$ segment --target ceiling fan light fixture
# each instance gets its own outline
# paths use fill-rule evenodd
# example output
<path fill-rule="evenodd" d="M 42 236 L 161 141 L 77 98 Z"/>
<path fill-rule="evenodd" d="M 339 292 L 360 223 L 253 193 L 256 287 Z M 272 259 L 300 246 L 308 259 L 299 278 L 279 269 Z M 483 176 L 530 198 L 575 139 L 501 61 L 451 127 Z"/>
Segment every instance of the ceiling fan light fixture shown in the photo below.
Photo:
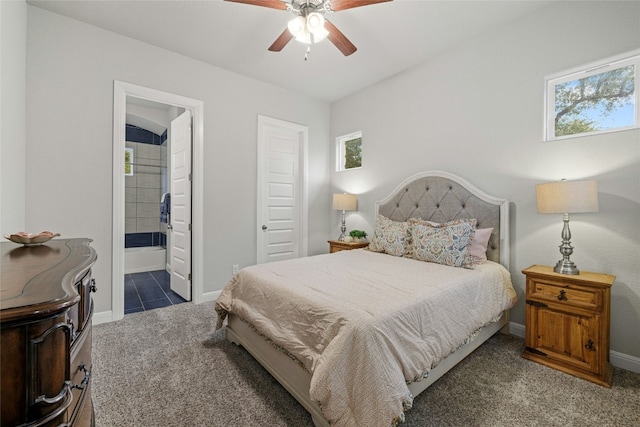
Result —
<path fill-rule="evenodd" d="M 295 37 L 295 40 L 304 44 L 313 44 L 312 36 L 311 33 L 305 32 Z"/>
<path fill-rule="evenodd" d="M 306 19 L 302 16 L 297 16 L 288 22 L 288 29 L 294 37 L 298 38 L 305 35 L 306 31 Z"/>
<path fill-rule="evenodd" d="M 305 44 L 312 44 L 320 42 L 328 36 L 329 32 L 324 26 L 325 20 L 321 13 L 313 12 L 306 16 L 300 15 L 288 22 L 288 29 L 295 38 L 298 41 Z"/>
<path fill-rule="evenodd" d="M 314 33 L 319 32 L 324 29 L 324 22 L 325 22 L 324 18 L 320 13 L 316 12 L 312 12 L 307 16 L 306 21 L 307 27 L 310 33 Z"/>
<path fill-rule="evenodd" d="M 327 30 L 324 27 L 311 33 L 313 40 L 314 43 L 317 43 L 323 40 L 329 35 L 329 31 Z"/>

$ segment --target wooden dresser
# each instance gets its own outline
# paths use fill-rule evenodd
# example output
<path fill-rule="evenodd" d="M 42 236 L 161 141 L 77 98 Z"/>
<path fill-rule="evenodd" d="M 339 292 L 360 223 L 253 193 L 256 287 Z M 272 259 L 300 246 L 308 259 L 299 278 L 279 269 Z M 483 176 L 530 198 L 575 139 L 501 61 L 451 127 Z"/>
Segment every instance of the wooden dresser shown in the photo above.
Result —
<path fill-rule="evenodd" d="M 96 291 L 95 282 L 91 275 L 91 269 L 97 258 L 95 250 L 90 246 L 91 239 L 54 239 L 42 245 L 25 247 L 9 242 L 1 243 L 0 322 L 0 393 L 1 423 L 2 427 L 25 426 L 94 426 L 91 386 L 92 364 L 91 360 L 93 303 L 90 293 Z"/>
<path fill-rule="evenodd" d="M 586 272 L 582 272 L 578 275 L 568 275 L 555 273 L 552 267 L 534 265 L 522 271 L 526 276 L 526 295 L 525 318 L 526 324 L 524 357 L 573 375 L 610 388 L 612 381 L 612 368 L 609 362 L 610 289 L 615 279 L 614 275 Z"/>

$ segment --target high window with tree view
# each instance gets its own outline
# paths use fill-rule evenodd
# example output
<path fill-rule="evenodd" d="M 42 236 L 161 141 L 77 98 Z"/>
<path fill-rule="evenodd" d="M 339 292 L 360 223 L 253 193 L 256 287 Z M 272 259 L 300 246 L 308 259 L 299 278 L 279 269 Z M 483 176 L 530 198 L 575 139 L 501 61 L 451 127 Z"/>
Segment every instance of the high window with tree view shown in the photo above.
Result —
<path fill-rule="evenodd" d="M 351 134 L 343 136 L 337 138 L 337 171 L 343 171 L 356 168 L 360 168 L 362 165 L 362 132 L 356 132 Z"/>
<path fill-rule="evenodd" d="M 547 78 L 546 103 L 546 124 L 545 135 L 546 141 L 636 128 L 640 127 L 639 94 L 636 85 L 640 71 L 640 50 L 628 54 L 594 63 Z"/>

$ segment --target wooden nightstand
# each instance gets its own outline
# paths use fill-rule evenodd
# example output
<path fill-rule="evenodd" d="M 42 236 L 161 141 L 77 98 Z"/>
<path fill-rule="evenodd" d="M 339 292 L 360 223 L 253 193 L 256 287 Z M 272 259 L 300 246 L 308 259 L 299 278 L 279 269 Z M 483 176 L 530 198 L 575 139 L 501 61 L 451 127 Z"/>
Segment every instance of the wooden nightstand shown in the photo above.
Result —
<path fill-rule="evenodd" d="M 344 250 L 349 250 L 363 248 L 367 247 L 369 244 L 369 242 L 348 242 L 333 240 L 329 240 L 328 242 L 330 246 L 330 253 L 332 253 Z"/>
<path fill-rule="evenodd" d="M 586 272 L 582 272 L 578 275 L 568 275 L 555 273 L 552 267 L 534 265 L 522 271 L 526 276 L 526 294 L 525 317 L 526 325 L 524 358 L 540 363 L 606 387 L 611 387 L 612 377 L 612 368 L 609 362 L 610 290 L 615 279 L 613 275 Z"/>

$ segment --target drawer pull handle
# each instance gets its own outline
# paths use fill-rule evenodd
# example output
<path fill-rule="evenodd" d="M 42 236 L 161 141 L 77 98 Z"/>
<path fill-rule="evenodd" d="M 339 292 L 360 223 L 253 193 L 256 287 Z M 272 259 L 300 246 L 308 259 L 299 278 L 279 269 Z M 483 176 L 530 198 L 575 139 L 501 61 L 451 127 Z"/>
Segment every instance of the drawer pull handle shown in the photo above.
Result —
<path fill-rule="evenodd" d="M 97 288 L 95 284 L 95 279 L 92 278 L 91 280 L 91 284 L 89 288 L 89 291 L 95 293 L 97 292 Z"/>
<path fill-rule="evenodd" d="M 68 318 L 67 321 L 67 323 L 70 329 L 70 335 L 72 340 L 75 340 L 77 335 L 77 332 L 72 318 Z"/>
<path fill-rule="evenodd" d="M 71 387 L 82 390 L 86 387 L 90 380 L 90 371 L 89 371 L 84 363 L 81 363 L 78 367 L 78 371 L 84 371 L 85 376 L 84 377 L 80 384 L 75 384 Z"/>
<path fill-rule="evenodd" d="M 587 343 L 586 345 L 585 343 L 585 348 L 591 351 L 595 351 L 594 343 L 590 338 Z"/>
<path fill-rule="evenodd" d="M 34 403 L 41 403 L 52 404 L 56 403 L 60 401 L 64 398 L 67 398 L 71 393 L 70 381 L 64 381 L 63 387 L 58 395 L 54 397 L 49 398 L 44 395 L 39 396 L 35 399 Z"/>
<path fill-rule="evenodd" d="M 563 301 L 565 301 L 569 298 L 567 298 L 565 290 L 560 290 L 560 292 L 558 296 L 557 297 L 558 300 Z"/>

